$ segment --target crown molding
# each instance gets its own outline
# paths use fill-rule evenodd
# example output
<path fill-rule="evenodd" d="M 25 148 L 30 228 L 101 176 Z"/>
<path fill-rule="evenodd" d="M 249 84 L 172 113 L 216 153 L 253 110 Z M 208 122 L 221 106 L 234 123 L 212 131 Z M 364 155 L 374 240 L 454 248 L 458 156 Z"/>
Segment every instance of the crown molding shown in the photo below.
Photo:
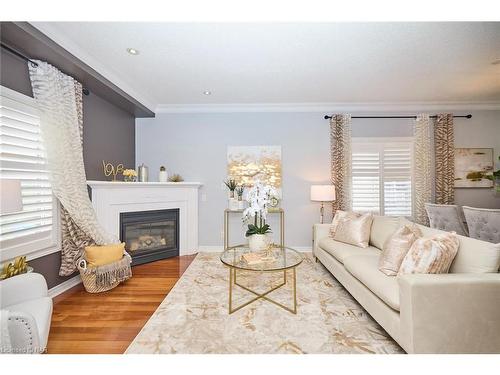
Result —
<path fill-rule="evenodd" d="M 402 102 L 398 103 L 378 102 L 373 102 L 351 103 L 346 102 L 328 103 L 282 103 L 226 104 L 161 104 L 156 107 L 155 113 L 230 113 L 275 112 L 318 112 L 333 113 L 338 112 L 342 113 L 346 112 L 351 113 L 374 112 L 412 112 L 457 111 L 494 110 L 500 110 L 500 102 L 460 102 Z"/>
<path fill-rule="evenodd" d="M 125 82 L 115 73 L 109 69 L 98 60 L 89 54 L 71 40 L 64 35 L 63 35 L 53 26 L 45 22 L 29 22 L 33 27 L 37 29 L 74 56 L 89 66 L 111 82 L 150 110 L 154 112 L 154 101 L 150 98 L 145 96 L 138 92 Z"/>

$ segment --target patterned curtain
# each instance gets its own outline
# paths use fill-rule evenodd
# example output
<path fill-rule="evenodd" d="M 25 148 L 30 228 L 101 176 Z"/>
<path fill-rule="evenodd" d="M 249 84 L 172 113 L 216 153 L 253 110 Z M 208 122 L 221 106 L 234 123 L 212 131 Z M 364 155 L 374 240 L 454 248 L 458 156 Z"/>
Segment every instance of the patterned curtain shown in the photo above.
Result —
<path fill-rule="evenodd" d="M 454 204 L 454 181 L 455 175 L 454 156 L 454 137 L 453 114 L 438 114 L 436 120 L 434 127 L 435 159 L 435 202 L 438 204 Z"/>
<path fill-rule="evenodd" d="M 425 203 L 430 203 L 432 198 L 431 171 L 431 126 L 428 114 L 419 114 L 414 124 L 414 173 L 413 177 L 415 190 L 414 195 L 414 221 L 423 225 L 429 225 L 428 217 L 425 208 Z"/>
<path fill-rule="evenodd" d="M 37 61 L 38 67 L 28 64 L 34 97 L 40 109 L 41 115 L 40 126 L 46 152 L 48 169 L 50 173 L 53 193 L 64 208 L 61 215 L 63 232 L 62 251 L 62 263 L 59 275 L 69 275 L 76 270 L 75 261 L 82 255 L 84 246 L 89 243 L 105 244 L 118 242 L 117 240 L 104 231 L 99 224 L 88 195 L 83 160 L 82 135 L 83 114 L 82 107 L 81 86 L 73 78 L 66 75 L 48 63 Z"/>
<path fill-rule="evenodd" d="M 331 180 L 336 189 L 336 200 L 332 204 L 334 214 L 336 210 L 342 210 L 347 211 L 351 210 L 352 205 L 351 196 L 351 170 L 352 166 L 351 159 L 351 116 L 344 114 L 332 115 L 330 122 L 330 142 L 331 164 Z"/>
<path fill-rule="evenodd" d="M 77 260 L 81 257 L 83 250 L 86 246 L 95 245 L 95 241 L 77 226 L 66 209 L 65 209 L 61 203 L 60 214 L 60 220 L 62 237 L 61 246 L 61 264 L 59 274 L 62 276 L 66 276 L 71 274 L 76 271 L 75 265 Z M 76 101 L 76 105 L 80 142 L 83 148 L 83 107 L 82 86 L 79 82 L 74 81 Z"/>

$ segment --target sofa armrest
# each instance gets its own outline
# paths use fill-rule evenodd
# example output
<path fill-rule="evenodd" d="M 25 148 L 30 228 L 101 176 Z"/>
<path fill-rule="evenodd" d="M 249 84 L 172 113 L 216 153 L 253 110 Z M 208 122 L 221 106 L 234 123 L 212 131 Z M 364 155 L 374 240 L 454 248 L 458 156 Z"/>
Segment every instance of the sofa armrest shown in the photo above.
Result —
<path fill-rule="evenodd" d="M 321 239 L 329 236 L 329 232 L 330 230 L 331 224 L 314 224 L 313 229 L 313 256 L 315 253 L 315 251 L 318 245 L 319 240 L 321 240 Z"/>
<path fill-rule="evenodd" d="M 0 282 L 0 308 L 4 309 L 6 307 L 30 300 L 48 296 L 48 288 L 45 279 L 41 274 L 35 273 L 28 273 L 15 276 L 7 279 Z"/>
<path fill-rule="evenodd" d="M 500 274 L 415 274 L 399 276 L 401 331 L 402 345 L 407 352 L 412 353 L 500 353 Z"/>
<path fill-rule="evenodd" d="M 35 320 L 31 314 L 23 312 L 2 310 L 2 314 L 7 314 L 8 318 L 7 320 L 9 343 L 3 342 L 3 336 L 0 342 L 0 353 L 21 354 L 28 354 L 43 353 L 46 348 L 41 348 L 39 340 L 39 334 Z"/>

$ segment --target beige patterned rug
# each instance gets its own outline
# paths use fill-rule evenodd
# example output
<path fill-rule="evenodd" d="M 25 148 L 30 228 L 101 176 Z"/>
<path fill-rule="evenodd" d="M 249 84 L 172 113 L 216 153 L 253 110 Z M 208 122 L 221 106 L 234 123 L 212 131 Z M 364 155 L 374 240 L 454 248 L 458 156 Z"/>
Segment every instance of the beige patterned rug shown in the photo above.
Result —
<path fill-rule="evenodd" d="M 125 353 L 402 353 L 403 351 L 330 274 L 320 263 L 315 263 L 310 254 L 305 254 L 305 260 L 297 269 L 297 287 L 298 309 L 297 316 L 269 302 L 261 300 L 251 304 L 228 316 L 228 269 L 220 262 L 218 253 L 199 253 L 195 259 L 129 347 Z M 258 290 L 270 285 L 276 285 L 282 274 L 238 274 L 238 282 Z M 291 288 L 282 287 L 268 296 L 288 306 L 292 301 Z M 252 295 L 236 287 L 233 297 L 236 305 L 251 299 Z"/>

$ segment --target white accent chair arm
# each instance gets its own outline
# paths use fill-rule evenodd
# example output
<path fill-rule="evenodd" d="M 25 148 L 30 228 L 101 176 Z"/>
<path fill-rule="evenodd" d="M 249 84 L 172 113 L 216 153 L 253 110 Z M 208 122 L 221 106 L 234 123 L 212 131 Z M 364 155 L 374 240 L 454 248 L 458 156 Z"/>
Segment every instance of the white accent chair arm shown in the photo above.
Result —
<path fill-rule="evenodd" d="M 313 256 L 315 253 L 315 251 L 318 246 L 318 242 L 323 238 L 328 237 L 329 235 L 331 224 L 314 224 L 313 229 Z"/>
<path fill-rule="evenodd" d="M 0 353 L 19 354 L 33 354 L 42 353 L 46 350 L 40 344 L 39 334 L 36 322 L 32 315 L 27 313 L 15 311 L 9 311 L 5 310 L 1 312 L 8 314 L 8 328 L 10 345 L 8 348 L 3 341 L 0 347 Z"/>
<path fill-rule="evenodd" d="M 37 273 L 28 273 L 15 276 L 7 279 L 0 282 L 0 308 L 4 309 L 6 307 L 30 300 L 48 296 L 48 288 L 44 277 Z"/>
<path fill-rule="evenodd" d="M 500 274 L 496 273 L 482 274 L 463 274 L 419 274 L 403 275 L 398 277 L 400 293 L 401 336 L 405 341 L 401 344 L 408 353 L 500 353 Z"/>

